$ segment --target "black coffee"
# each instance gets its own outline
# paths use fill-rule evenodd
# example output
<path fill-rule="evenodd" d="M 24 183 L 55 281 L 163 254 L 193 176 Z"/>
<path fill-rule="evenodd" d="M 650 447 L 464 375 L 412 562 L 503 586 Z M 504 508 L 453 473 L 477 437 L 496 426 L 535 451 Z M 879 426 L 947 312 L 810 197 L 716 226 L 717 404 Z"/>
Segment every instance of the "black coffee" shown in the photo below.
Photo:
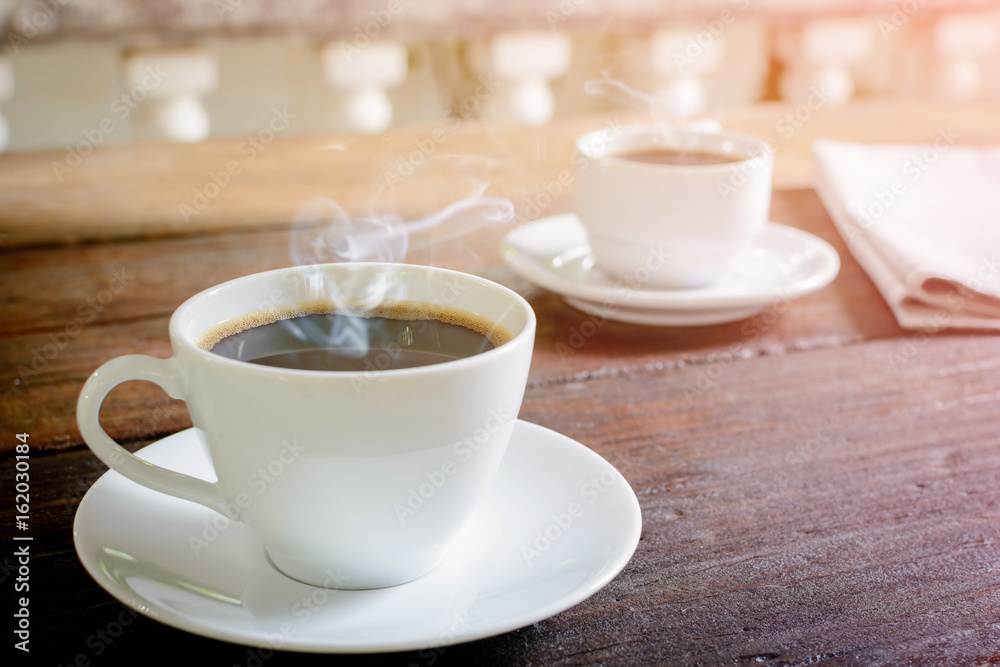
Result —
<path fill-rule="evenodd" d="M 639 151 L 615 154 L 616 157 L 633 161 L 655 164 L 686 165 L 713 165 L 730 163 L 742 161 L 747 158 L 737 155 L 704 151 L 689 151 L 661 148 L 653 148 Z"/>
<path fill-rule="evenodd" d="M 200 343 L 203 348 L 225 357 L 262 365 L 293 369 L 321 371 L 363 371 L 414 368 L 467 357 L 495 348 L 513 337 L 506 329 L 478 315 L 437 305 L 408 302 L 395 302 L 374 307 L 317 303 L 260 311 L 223 323 L 206 333 Z"/>

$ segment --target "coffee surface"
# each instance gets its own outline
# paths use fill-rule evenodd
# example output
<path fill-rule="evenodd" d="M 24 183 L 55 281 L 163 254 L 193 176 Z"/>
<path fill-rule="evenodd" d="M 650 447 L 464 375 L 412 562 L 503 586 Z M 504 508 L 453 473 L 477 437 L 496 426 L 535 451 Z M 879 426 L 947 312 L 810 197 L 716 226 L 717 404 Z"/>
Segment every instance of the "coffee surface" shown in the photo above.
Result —
<path fill-rule="evenodd" d="M 506 329 L 478 315 L 432 304 L 397 302 L 371 307 L 339 304 L 317 303 L 260 311 L 224 323 L 207 332 L 199 343 L 202 348 L 231 359 L 280 368 L 321 371 L 364 371 L 415 368 L 468 357 L 497 347 L 513 337 Z"/>
<path fill-rule="evenodd" d="M 704 151 L 690 151 L 661 148 L 655 148 L 613 154 L 617 157 L 633 161 L 654 164 L 677 165 L 715 165 L 739 162 L 747 158 L 739 155 Z"/>

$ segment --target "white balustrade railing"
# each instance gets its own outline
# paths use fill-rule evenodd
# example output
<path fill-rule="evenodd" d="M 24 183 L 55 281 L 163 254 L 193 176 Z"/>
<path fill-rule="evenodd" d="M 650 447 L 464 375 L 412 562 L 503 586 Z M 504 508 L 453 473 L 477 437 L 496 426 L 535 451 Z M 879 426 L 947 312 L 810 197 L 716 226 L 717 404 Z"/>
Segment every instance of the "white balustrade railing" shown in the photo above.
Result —
<path fill-rule="evenodd" d="M 0 105 L 12 98 L 14 94 L 14 70 L 10 58 L 0 52 Z M 10 135 L 9 124 L 0 109 L 0 151 L 5 150 L 9 143 Z"/>
<path fill-rule="evenodd" d="M 986 58 L 995 53 L 1000 42 L 1000 23 L 995 16 L 984 16 L 980 14 L 955 14 L 941 18 L 934 31 L 934 45 L 938 57 L 936 70 L 932 82 L 932 96 L 954 101 L 968 101 L 976 99 L 981 92 L 986 74 L 983 63 Z"/>
<path fill-rule="evenodd" d="M 370 133 L 383 131 L 390 126 L 393 116 L 392 104 L 386 91 L 402 83 L 406 78 L 408 71 L 408 51 L 406 45 L 397 40 L 381 40 L 364 43 L 360 46 L 348 41 L 330 42 L 323 47 L 321 54 L 323 70 L 327 83 L 340 93 L 337 99 L 337 108 L 333 110 L 332 119 L 335 125 L 344 129 Z"/>
<path fill-rule="evenodd" d="M 133 124 L 135 138 L 145 140 L 163 140 L 179 142 L 197 142 L 209 137 L 210 120 L 202 98 L 217 89 L 219 80 L 217 57 L 213 52 L 203 48 L 145 50 L 131 52 L 123 57 L 124 101 L 129 108 L 135 108 Z"/>
<path fill-rule="evenodd" d="M 821 91 L 824 104 L 843 104 L 856 97 L 899 96 L 964 102 L 1000 98 L 1000 14 L 993 10 L 928 13 L 923 4 L 878 5 L 877 11 L 824 17 L 811 14 L 776 20 L 777 13 L 753 14 L 755 5 L 739 0 L 709 2 L 704 18 L 645 25 L 625 22 L 615 34 L 615 22 L 593 25 L 589 33 L 569 24 L 586 19 L 588 8 L 534 17 L 550 28 L 525 30 L 510 26 L 462 39 L 449 34 L 404 37 L 404 11 L 420 12 L 419 6 L 372 16 L 372 28 L 326 41 L 270 36 L 259 42 L 248 36 L 180 39 L 181 46 L 161 46 L 144 37 L 139 45 L 120 39 L 76 41 L 61 33 L 60 12 L 75 11 L 65 1 L 51 0 L 52 16 L 23 11 L 7 15 L 7 37 L 0 48 L 0 150 L 75 147 L 81 138 L 97 144 L 136 140 L 192 141 L 244 132 L 250 111 L 242 113 L 246 100 L 268 97 L 258 90 L 255 96 L 234 88 L 273 85 L 275 80 L 248 71 L 232 76 L 240 58 L 220 58 L 231 38 L 269 50 L 270 60 L 313 58 L 312 62 L 282 71 L 283 98 L 293 103 L 297 129 L 378 132 L 400 122 L 436 122 L 468 97 L 468 91 L 486 82 L 491 93 L 463 112 L 498 122 L 542 125 L 554 118 L 595 109 L 595 102 L 584 94 L 582 81 L 603 75 L 596 55 L 614 55 L 630 86 L 664 104 L 667 118 L 691 116 L 711 105 L 711 91 L 721 91 L 726 107 L 754 102 L 764 93 L 769 67 L 780 98 L 800 105 Z M 245 67 L 259 67 L 259 57 Z"/>
<path fill-rule="evenodd" d="M 555 110 L 555 100 L 548 82 L 566 74 L 571 65 L 572 43 L 568 35 L 553 31 L 533 31 L 529 32 L 508 32 L 495 35 L 487 41 L 478 43 L 470 51 L 470 65 L 487 79 L 493 78 L 492 90 L 482 104 L 481 117 L 491 120 L 541 126 L 551 120 Z"/>

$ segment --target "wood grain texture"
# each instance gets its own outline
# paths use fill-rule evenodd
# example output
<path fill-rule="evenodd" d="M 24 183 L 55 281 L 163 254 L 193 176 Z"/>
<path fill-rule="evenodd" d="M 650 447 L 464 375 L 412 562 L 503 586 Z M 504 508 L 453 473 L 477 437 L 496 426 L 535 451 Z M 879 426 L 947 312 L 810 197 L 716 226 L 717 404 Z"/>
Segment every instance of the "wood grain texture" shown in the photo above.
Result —
<path fill-rule="evenodd" d="M 463 268 L 506 283 L 527 295 L 539 318 L 536 348 L 521 417 L 573 437 L 614 463 L 635 490 L 643 513 L 643 536 L 631 563 L 608 586 L 572 609 L 514 632 L 437 651 L 353 657 L 276 654 L 262 664 L 515 665 L 996 665 L 1000 657 L 1000 336 L 959 332 L 927 336 L 901 330 L 868 278 L 848 253 L 811 189 L 775 192 L 771 218 L 826 238 L 840 251 L 843 267 L 835 283 L 770 317 L 719 326 L 667 329 L 608 322 L 566 356 L 556 350 L 587 317 L 554 295 L 526 284 L 497 262 L 500 229 L 481 230 L 468 244 L 415 254 L 413 259 Z M 196 659 L 206 664 L 249 665 L 262 657 L 248 648 L 197 637 L 129 612 L 100 589 L 78 562 L 72 544 L 72 517 L 83 494 L 106 468 L 82 445 L 73 415 L 76 397 L 87 375 L 109 358 L 133 352 L 168 357 L 167 317 L 188 296 L 228 278 L 289 264 L 287 227 L 222 225 L 196 234 L 63 246 L 14 246 L 0 251 L 0 455 L 2 488 L 13 482 L 12 433 L 31 432 L 32 623 L 40 664 L 70 665 L 79 656 L 95 665 L 133 663 L 156 652 L 175 662 Z M 114 389 L 102 409 L 102 424 L 131 450 L 190 425 L 185 407 L 146 382 Z M 0 552 L 0 582 L 10 586 L 15 560 L 10 547 Z M 10 503 L 0 506 L 0 522 L 7 536 L 14 519 Z M 111 628 L 122 629 L 110 644 L 97 639 Z M 43 212 L 45 198 L 36 191 L 30 205 Z M 107 204 L 111 220 L 128 218 Z"/>
<path fill-rule="evenodd" d="M 522 219 L 568 211 L 573 206 L 568 188 L 553 199 L 549 194 L 563 171 L 571 174 L 574 140 L 587 131 L 625 126 L 643 120 L 620 110 L 598 116 L 569 119 L 540 128 L 493 126 L 450 114 L 439 125 L 400 128 L 384 135 L 273 135 L 266 141 L 254 136 L 217 139 L 194 145 L 144 144 L 97 148 L 69 168 L 68 150 L 0 154 L 0 237 L 5 245 L 41 244 L 141 236 L 184 235 L 206 231 L 290 227 L 301 204 L 313 196 L 334 199 L 350 214 L 396 212 L 408 217 L 452 202 L 457 193 L 467 192 L 468 183 L 457 176 L 453 155 L 472 156 L 476 161 L 495 160 L 498 186 L 515 201 Z M 725 112 L 722 122 L 725 127 L 754 134 L 775 145 L 775 188 L 811 188 L 816 174 L 810 147 L 816 138 L 872 142 L 930 144 L 949 127 L 959 144 L 999 143 L 998 105 L 919 105 L 889 102 L 856 102 L 846 107 L 814 109 L 767 102 Z M 388 173 L 393 187 L 403 187 L 407 197 L 391 197 L 384 190 Z M 261 131 L 265 130 L 274 114 L 260 118 Z M 228 164 L 239 172 L 224 178 Z"/>
<path fill-rule="evenodd" d="M 996 434 L 1000 338 L 934 337 L 908 363 L 895 366 L 887 361 L 903 343 L 889 338 L 841 348 L 766 356 L 737 362 L 692 406 L 681 389 L 698 375 L 698 367 L 643 370 L 623 376 L 528 388 L 522 417 L 575 437 L 617 465 L 636 491 L 643 513 L 643 537 L 630 565 L 609 586 L 576 607 L 531 627 L 489 639 L 451 647 L 433 657 L 442 664 L 901 664 L 993 664 L 998 657 L 1000 521 L 1000 446 Z M 36 611 L 40 632 L 60 634 L 58 659 L 68 662 L 78 653 L 95 656 L 86 639 L 122 617 L 123 608 L 98 590 L 73 557 L 69 527 L 76 502 L 103 467 L 85 451 L 76 451 L 35 458 L 35 534 L 43 572 Z M 194 637 L 139 617 L 107 651 L 117 661 L 159 644 L 178 657 L 191 651 L 218 664 L 245 664 L 246 648 Z M 428 664 L 428 654 L 405 653 L 342 661 L 370 664 Z M 318 657 L 282 655 L 290 663 L 320 662 Z M 76 593 L 70 603 L 61 596 L 66 589 Z M 931 358 L 937 372 L 926 374 Z M 5 507 L 0 520 L 12 519 Z"/>
<path fill-rule="evenodd" d="M 38 247 L 8 254 L 0 284 L 4 300 L 0 309 L 0 394 L 7 412 L 35 429 L 41 447 L 60 449 L 81 446 L 73 405 L 86 377 L 105 361 L 125 353 L 169 357 L 168 317 L 185 299 L 205 289 L 238 276 L 289 265 L 288 231 L 252 231 L 79 246 Z M 812 190 L 780 191 L 774 197 L 772 218 L 794 224 L 831 242 L 842 257 L 842 270 L 833 285 L 815 294 L 777 306 L 747 320 L 716 326 L 673 328 L 647 327 L 608 321 L 594 327 L 591 317 L 565 304 L 558 296 L 535 287 L 498 263 L 501 228 L 480 233 L 469 243 L 433 257 L 419 253 L 412 259 L 479 273 L 526 295 L 539 317 L 530 383 L 541 386 L 603 377 L 612 378 L 647 369 L 699 366 L 703 372 L 689 390 L 694 401 L 706 380 L 739 359 L 841 346 L 902 333 L 869 279 L 851 257 Z M 185 410 L 150 383 L 132 383 L 111 393 L 106 411 L 119 417 L 107 424 L 110 434 L 124 440 L 167 434 L 190 425 Z M 9 451 L 13 443 L 0 443 L 0 451 Z"/>

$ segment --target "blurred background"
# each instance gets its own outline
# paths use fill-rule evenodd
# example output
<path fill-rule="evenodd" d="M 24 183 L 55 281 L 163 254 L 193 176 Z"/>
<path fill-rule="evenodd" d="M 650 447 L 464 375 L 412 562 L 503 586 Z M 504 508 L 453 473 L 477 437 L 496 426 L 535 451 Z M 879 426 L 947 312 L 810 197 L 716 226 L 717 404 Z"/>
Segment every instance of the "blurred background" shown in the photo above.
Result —
<path fill-rule="evenodd" d="M 191 142 L 213 137 L 256 135 L 267 127 L 287 134 L 338 131 L 373 133 L 398 126 L 452 123 L 467 118 L 538 127 L 558 118 L 598 113 L 616 106 L 653 104 L 671 118 L 713 116 L 720 110 L 769 100 L 810 107 L 840 105 L 866 99 L 974 102 L 1000 101 L 1000 2 L 945 0 L 553 0 L 541 1 L 429 0 L 0 0 L 0 146 L 3 150 L 70 149 L 142 140 Z M 585 82 L 604 79 L 607 87 L 587 94 Z"/>

